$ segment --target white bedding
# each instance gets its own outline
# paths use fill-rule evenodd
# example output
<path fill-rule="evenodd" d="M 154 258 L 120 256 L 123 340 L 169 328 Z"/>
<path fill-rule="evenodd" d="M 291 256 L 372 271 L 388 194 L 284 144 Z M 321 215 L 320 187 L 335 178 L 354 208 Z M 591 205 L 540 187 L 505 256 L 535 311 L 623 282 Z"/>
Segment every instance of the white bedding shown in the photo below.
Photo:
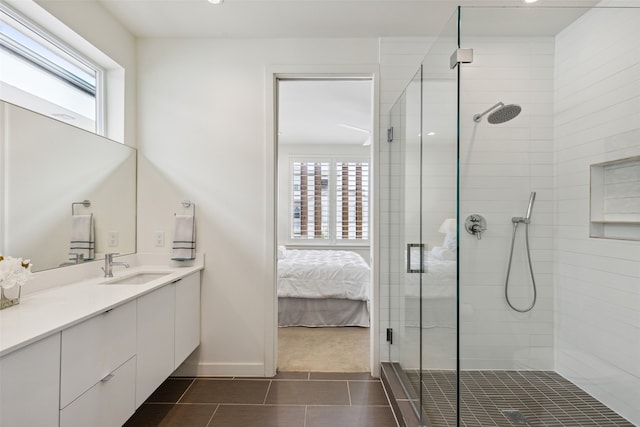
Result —
<path fill-rule="evenodd" d="M 278 297 L 309 298 L 334 298 L 366 301 L 370 299 L 370 270 L 368 265 L 360 255 L 354 252 L 339 250 L 294 250 L 288 249 L 283 258 L 278 261 Z"/>

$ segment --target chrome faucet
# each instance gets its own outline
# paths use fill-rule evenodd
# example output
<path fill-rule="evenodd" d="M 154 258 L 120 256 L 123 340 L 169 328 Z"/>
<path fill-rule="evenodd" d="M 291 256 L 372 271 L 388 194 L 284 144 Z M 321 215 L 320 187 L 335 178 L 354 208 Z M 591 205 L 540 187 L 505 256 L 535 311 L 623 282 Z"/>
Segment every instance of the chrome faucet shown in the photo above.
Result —
<path fill-rule="evenodd" d="M 113 273 L 112 268 L 115 265 L 121 265 L 125 267 L 125 268 L 129 268 L 129 264 L 126 262 L 114 262 L 113 259 L 113 255 L 119 255 L 116 253 L 106 253 L 105 256 L 105 265 L 102 269 L 105 273 L 104 277 L 113 277 Z"/>

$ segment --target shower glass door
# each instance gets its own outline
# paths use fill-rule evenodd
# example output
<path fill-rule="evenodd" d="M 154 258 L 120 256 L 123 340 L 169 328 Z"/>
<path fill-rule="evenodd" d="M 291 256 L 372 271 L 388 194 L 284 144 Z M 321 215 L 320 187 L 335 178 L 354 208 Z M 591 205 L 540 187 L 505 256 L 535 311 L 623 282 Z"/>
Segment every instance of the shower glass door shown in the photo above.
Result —
<path fill-rule="evenodd" d="M 457 329 L 457 125 L 457 82 L 458 70 L 449 66 L 449 58 L 457 49 L 457 14 L 450 21 L 439 37 L 435 40 L 417 72 L 393 108 L 390 117 L 393 130 L 393 140 L 390 146 L 390 165 L 397 168 L 397 173 L 389 173 L 390 203 L 389 231 L 391 251 L 389 268 L 390 298 L 389 304 L 393 343 L 390 347 L 390 360 L 398 363 L 394 365 L 421 425 L 431 425 L 432 413 L 444 414 L 455 426 L 457 390 Z M 448 386 L 442 386 L 441 380 L 447 381 Z"/>

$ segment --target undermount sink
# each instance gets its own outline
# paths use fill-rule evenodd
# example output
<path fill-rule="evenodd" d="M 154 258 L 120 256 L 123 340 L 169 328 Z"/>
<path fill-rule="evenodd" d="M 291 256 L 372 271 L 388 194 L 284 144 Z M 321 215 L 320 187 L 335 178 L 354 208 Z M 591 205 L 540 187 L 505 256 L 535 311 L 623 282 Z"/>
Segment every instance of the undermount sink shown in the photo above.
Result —
<path fill-rule="evenodd" d="M 139 272 L 127 276 L 110 280 L 103 282 L 103 284 L 110 285 L 118 284 L 125 285 L 143 285 L 167 275 L 172 273 L 170 272 Z"/>

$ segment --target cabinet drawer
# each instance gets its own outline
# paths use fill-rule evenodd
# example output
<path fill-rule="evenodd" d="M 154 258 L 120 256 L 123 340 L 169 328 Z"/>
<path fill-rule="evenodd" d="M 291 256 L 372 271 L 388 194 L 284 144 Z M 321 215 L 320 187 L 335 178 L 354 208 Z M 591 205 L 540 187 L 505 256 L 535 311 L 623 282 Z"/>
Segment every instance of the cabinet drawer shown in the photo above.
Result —
<path fill-rule="evenodd" d="M 132 301 L 107 312 L 89 319 L 62 332 L 61 351 L 61 366 L 60 409 L 64 408 L 75 399 L 115 370 L 134 355 L 136 350 L 136 302 Z"/>
<path fill-rule="evenodd" d="M 123 425 L 135 411 L 135 355 L 88 390 L 65 408 L 60 411 L 60 427 L 110 427 Z"/>

